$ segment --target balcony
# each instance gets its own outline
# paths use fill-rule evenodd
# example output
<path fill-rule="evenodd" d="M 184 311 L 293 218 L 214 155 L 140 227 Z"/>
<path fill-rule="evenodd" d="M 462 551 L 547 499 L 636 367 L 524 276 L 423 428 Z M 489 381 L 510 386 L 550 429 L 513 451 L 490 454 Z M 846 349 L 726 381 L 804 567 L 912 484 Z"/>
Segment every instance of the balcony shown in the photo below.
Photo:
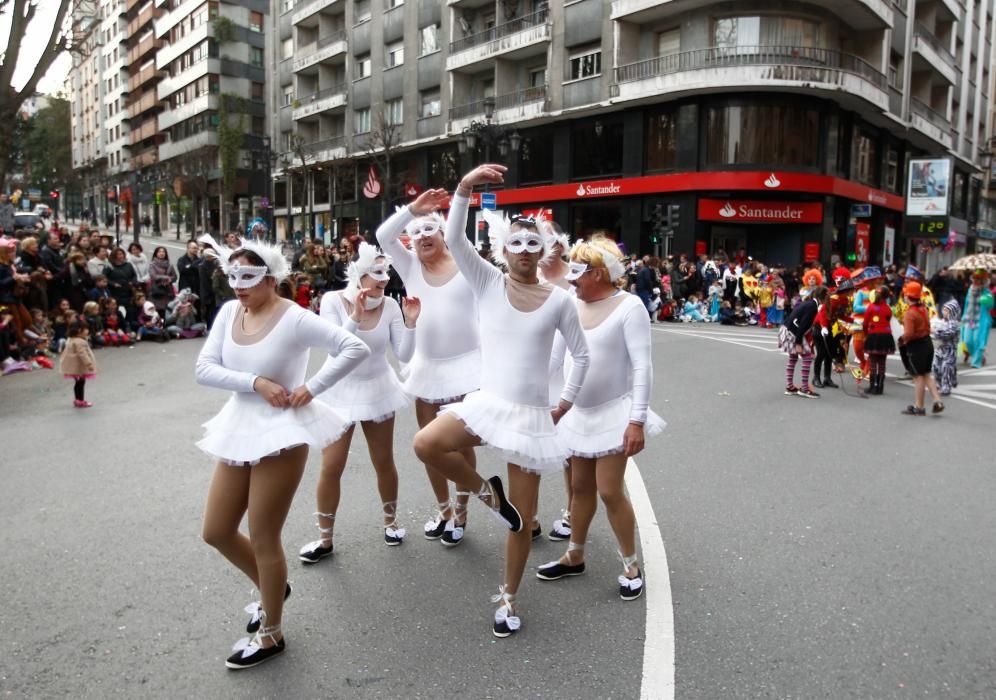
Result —
<path fill-rule="evenodd" d="M 644 24 L 675 17 L 688 11 L 701 8 L 703 4 L 700 0 L 614 0 L 611 4 L 610 19 L 640 24 Z M 848 26 L 860 30 L 880 28 L 893 26 L 894 14 L 893 6 L 886 0 L 823 0 L 820 5 L 837 16 L 845 20 Z M 944 0 L 951 3 L 956 0 Z"/>
<path fill-rule="evenodd" d="M 212 36 L 213 32 L 210 24 L 205 24 L 189 32 L 175 43 L 167 45 L 163 45 L 155 55 L 156 65 L 161 68 L 165 68 L 172 62 L 188 51 L 207 39 Z"/>
<path fill-rule="evenodd" d="M 314 162 L 325 162 L 338 160 L 346 157 L 345 136 L 335 136 L 317 141 L 308 143 L 302 146 L 302 150 L 305 155 L 314 157 Z"/>
<path fill-rule="evenodd" d="M 494 121 L 503 124 L 518 123 L 543 116 L 548 111 L 547 94 L 547 85 L 530 88 L 494 97 Z M 474 120 L 485 115 L 485 99 L 451 108 L 449 112 L 450 123 L 449 132 L 459 134 Z"/>
<path fill-rule="evenodd" d="M 293 59 L 292 72 L 317 73 L 318 64 L 341 55 L 345 55 L 347 48 L 347 35 L 345 31 L 339 31 L 324 37 L 313 43 L 305 46 L 299 47 L 296 52 L 301 54 Z"/>
<path fill-rule="evenodd" d="M 205 111 L 219 111 L 220 95 L 212 94 L 206 94 L 198 97 L 186 104 L 172 109 L 167 109 L 158 115 L 159 130 L 164 131 L 176 124 L 191 118 Z"/>
<path fill-rule="evenodd" d="M 958 74 L 954 58 L 948 49 L 944 47 L 934 34 L 921 24 L 917 23 L 914 30 L 913 47 L 913 71 L 918 72 L 932 69 L 950 85 L 956 85 Z"/>
<path fill-rule="evenodd" d="M 529 15 L 523 16 L 481 32 L 467 36 L 452 42 L 446 65 L 446 70 L 459 70 L 476 71 L 480 69 L 479 63 L 493 59 L 499 56 L 509 60 L 515 60 L 525 57 L 545 53 L 547 44 L 551 39 L 552 26 L 548 21 L 548 9 L 543 9 Z"/>
<path fill-rule="evenodd" d="M 316 119 L 319 114 L 326 111 L 344 107 L 347 103 L 347 85 L 344 84 L 325 89 L 310 95 L 300 96 L 296 99 L 293 106 L 292 117 L 293 121 L 304 120 L 311 118 Z"/>
<path fill-rule="evenodd" d="M 130 36 L 135 36 L 141 33 L 141 29 L 155 17 L 156 13 L 155 2 L 149 2 L 147 6 L 135 17 L 127 24 L 127 34 Z"/>
<path fill-rule="evenodd" d="M 152 118 L 145 121 L 140 127 L 132 129 L 129 135 L 129 144 L 134 145 L 153 137 L 159 133 L 159 127 L 155 118 Z"/>
<path fill-rule="evenodd" d="M 156 80 L 162 77 L 163 72 L 155 67 L 155 65 L 149 65 L 144 69 L 130 76 L 128 83 L 129 92 L 133 92 L 152 80 Z"/>
<path fill-rule="evenodd" d="M 318 18 L 314 15 L 340 2 L 340 0 L 313 0 L 297 7 L 291 17 L 291 21 L 292 25 L 314 26 L 318 24 Z"/>
<path fill-rule="evenodd" d="M 136 170 L 155 164 L 158 159 L 157 148 L 153 148 L 149 150 L 132 157 L 131 160 L 132 169 Z"/>
<path fill-rule="evenodd" d="M 164 161 L 179 156 L 187 154 L 201 148 L 207 147 L 218 146 L 218 133 L 214 130 L 207 130 L 177 141 L 169 141 L 162 143 L 159 147 L 159 160 Z"/>
<path fill-rule="evenodd" d="M 810 47 L 762 46 L 736 46 L 707 48 L 648 59 L 615 68 L 611 96 L 616 102 L 699 91 L 717 91 L 741 88 L 791 91 L 806 94 L 828 96 L 843 103 L 870 103 L 883 113 L 889 110 L 887 77 L 859 57 L 835 50 Z"/>
<path fill-rule="evenodd" d="M 913 128 L 928 137 L 934 142 L 942 145 L 946 149 L 950 150 L 953 145 L 951 123 L 945 117 L 914 96 L 911 100 L 911 110 L 910 121 Z"/>
<path fill-rule="evenodd" d="M 139 64 L 143 62 L 141 58 L 150 52 L 161 48 L 163 44 L 162 40 L 158 40 L 151 34 L 146 38 L 128 50 L 128 64 Z"/>
<path fill-rule="evenodd" d="M 165 78 L 157 84 L 157 93 L 161 101 L 169 96 L 194 81 L 208 74 L 221 74 L 221 59 L 208 57 L 201 59 L 173 77 Z"/>
<path fill-rule="evenodd" d="M 160 105 L 158 97 L 154 90 L 150 90 L 143 93 L 128 104 L 128 112 L 131 117 L 134 118 L 143 113 Z"/>

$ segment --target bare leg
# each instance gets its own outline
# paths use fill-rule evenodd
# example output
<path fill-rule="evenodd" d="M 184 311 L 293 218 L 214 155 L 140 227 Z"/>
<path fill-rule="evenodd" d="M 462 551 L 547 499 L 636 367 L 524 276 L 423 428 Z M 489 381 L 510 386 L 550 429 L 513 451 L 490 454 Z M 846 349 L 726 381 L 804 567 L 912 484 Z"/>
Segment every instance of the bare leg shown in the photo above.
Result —
<path fill-rule="evenodd" d="M 925 388 L 928 389 L 932 397 L 935 402 L 941 402 L 941 397 L 935 379 L 931 372 L 924 377 Z"/>
<path fill-rule="evenodd" d="M 384 512 L 384 526 L 391 525 L 395 520 L 395 515 L 398 496 L 398 474 L 394 459 L 393 449 L 394 429 L 395 420 L 393 417 L 385 421 L 378 423 L 367 421 L 362 422 L 361 426 L 368 445 L 369 452 L 377 477 L 378 492 L 385 507 Z M 387 507 L 389 503 L 394 507 L 389 514 Z"/>
<path fill-rule="evenodd" d="M 259 584 L 262 606 L 266 614 L 266 626 L 271 627 L 280 626 L 287 578 L 287 565 L 281 541 L 281 532 L 298 485 L 303 474 L 308 452 L 307 446 L 298 446 L 273 457 L 265 458 L 251 469 L 248 510 L 250 538 L 259 574 Z M 271 638 L 263 637 L 263 647 L 277 643 Z"/>
<path fill-rule="evenodd" d="M 426 474 L 438 504 L 450 503 L 449 487 L 446 477 L 441 474 L 430 463 L 425 463 Z M 437 416 L 440 406 L 435 404 L 430 404 L 416 398 L 415 405 L 417 422 L 420 428 L 426 428 Z M 444 519 L 452 519 L 454 514 L 452 508 L 448 506 L 441 514 Z M 473 455 L 473 449 L 468 450 Z"/>
<path fill-rule="evenodd" d="M 624 477 L 627 461 L 625 455 L 619 454 L 598 458 L 596 468 L 596 478 L 599 495 L 606 507 L 608 519 L 616 537 L 622 557 L 628 558 L 635 554 L 635 517 L 632 506 L 624 490 Z M 637 572 L 636 565 L 627 567 L 626 576 L 635 576 Z"/>
<path fill-rule="evenodd" d="M 923 408 L 924 404 L 926 385 L 926 380 L 924 376 L 922 375 L 914 377 L 915 397 L 915 406 L 918 408 Z"/>
<path fill-rule="evenodd" d="M 579 565 L 584 559 L 584 549 L 589 529 L 597 510 L 596 460 L 577 457 L 571 457 L 572 473 L 573 501 L 571 523 L 571 535 L 570 542 L 574 545 L 574 549 L 565 554 L 561 559 L 561 563 Z"/>
<path fill-rule="evenodd" d="M 480 491 L 485 482 L 477 473 L 474 466 L 463 456 L 466 449 L 480 444 L 479 439 L 467 431 L 463 422 L 451 414 L 445 413 L 439 415 L 428 425 L 420 430 L 414 437 L 414 452 L 425 465 L 430 465 L 445 478 L 455 482 L 460 490 L 476 493 Z"/>
<path fill-rule="evenodd" d="M 213 547 L 248 577 L 258 588 L 259 582 L 255 556 L 249 538 L 239 531 L 239 527 L 248 506 L 250 481 L 250 468 L 228 465 L 219 461 L 216 467 L 209 490 L 202 527 L 202 537 L 207 544 Z"/>
<path fill-rule="evenodd" d="M 334 523 L 334 516 L 339 506 L 341 494 L 341 478 L 346 467 L 349 449 L 355 426 L 350 426 L 344 434 L 335 442 L 322 450 L 322 464 L 316 490 L 316 500 L 318 511 L 318 525 L 322 533 L 321 540 L 326 546 L 332 542 Z"/>
<path fill-rule="evenodd" d="M 526 472 L 516 465 L 508 464 L 509 489 L 508 496 L 510 501 L 518 510 L 524 524 L 531 522 L 534 512 L 533 510 L 540 483 L 540 475 Z M 508 532 L 506 543 L 505 584 L 507 593 L 514 595 L 518 590 L 531 547 L 532 540 L 530 528 L 524 527 L 518 532 Z"/>

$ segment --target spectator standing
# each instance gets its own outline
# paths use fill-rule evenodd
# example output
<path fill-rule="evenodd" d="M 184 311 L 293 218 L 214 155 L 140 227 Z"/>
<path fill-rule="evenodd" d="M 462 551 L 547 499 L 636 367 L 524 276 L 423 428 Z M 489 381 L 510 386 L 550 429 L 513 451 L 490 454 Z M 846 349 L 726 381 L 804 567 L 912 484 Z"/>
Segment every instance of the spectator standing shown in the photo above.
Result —
<path fill-rule="evenodd" d="M 91 278 L 95 279 L 99 275 L 105 275 L 110 263 L 108 259 L 108 249 L 102 245 L 97 247 L 93 257 L 87 261 L 87 268 Z"/>
<path fill-rule="evenodd" d="M 41 249 L 39 256 L 43 267 L 50 275 L 47 279 L 47 295 L 49 300 L 57 299 L 67 295 L 68 291 L 68 271 L 66 262 L 62 255 L 62 241 L 58 233 L 52 233 L 46 239 L 45 245 Z"/>
<path fill-rule="evenodd" d="M 161 245 L 154 250 L 152 259 L 149 266 L 150 272 L 150 289 L 149 298 L 156 308 L 160 315 L 165 315 L 166 305 L 175 297 L 174 286 L 177 279 L 177 273 L 170 261 L 167 249 Z"/>
<path fill-rule="evenodd" d="M 329 276 L 329 268 L 327 259 L 324 253 L 324 245 L 315 241 L 300 260 L 301 271 L 309 275 L 311 279 L 314 290 L 318 293 L 322 293 L 326 287 Z"/>
<path fill-rule="evenodd" d="M 77 311 L 81 311 L 88 298 L 89 291 L 93 286 L 93 280 L 89 273 L 84 254 L 80 252 L 73 252 L 68 257 L 66 263 L 67 272 L 66 279 L 66 296 L 69 300 L 71 307 Z"/>
<path fill-rule="evenodd" d="M 143 250 L 142 246 L 138 242 L 134 242 L 129 245 L 128 250 L 127 260 L 132 266 L 136 275 L 136 282 L 148 289 L 150 279 L 149 266 L 149 261 Z"/>
<path fill-rule="evenodd" d="M 119 307 L 124 308 L 130 303 L 133 293 L 132 288 L 137 282 L 137 277 L 135 269 L 127 259 L 127 255 L 123 248 L 114 248 L 110 258 L 111 263 L 106 275 L 111 294 L 116 300 Z"/>
<path fill-rule="evenodd" d="M 199 254 L 199 248 L 196 241 L 190 240 L 187 244 L 185 253 L 179 257 L 176 265 L 178 284 L 180 290 L 187 289 L 196 294 L 200 291 L 199 273 L 198 268 L 201 261 Z"/>
<path fill-rule="evenodd" d="M 637 272 L 636 279 L 636 293 L 648 311 L 648 315 L 652 315 L 651 308 L 651 304 L 653 297 L 653 290 L 657 285 L 656 275 L 650 264 L 650 256 L 645 256 Z"/>
<path fill-rule="evenodd" d="M 30 279 L 29 275 L 18 272 L 14 264 L 14 257 L 17 243 L 15 239 L 4 237 L 0 239 L 0 306 L 7 307 L 10 311 L 18 337 L 22 337 L 25 329 L 31 325 L 31 316 L 21 300 L 27 295 Z"/>

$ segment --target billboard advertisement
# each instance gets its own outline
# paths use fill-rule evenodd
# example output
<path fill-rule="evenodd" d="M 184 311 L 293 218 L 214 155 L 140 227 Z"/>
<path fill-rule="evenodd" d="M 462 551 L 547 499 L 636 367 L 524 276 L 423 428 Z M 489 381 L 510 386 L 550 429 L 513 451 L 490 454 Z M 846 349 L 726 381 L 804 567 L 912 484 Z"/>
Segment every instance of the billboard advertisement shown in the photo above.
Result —
<path fill-rule="evenodd" d="M 951 173 L 951 162 L 943 157 L 933 159 L 911 159 L 910 164 L 906 203 L 906 214 L 910 216 L 945 216 L 948 212 L 948 207 Z"/>

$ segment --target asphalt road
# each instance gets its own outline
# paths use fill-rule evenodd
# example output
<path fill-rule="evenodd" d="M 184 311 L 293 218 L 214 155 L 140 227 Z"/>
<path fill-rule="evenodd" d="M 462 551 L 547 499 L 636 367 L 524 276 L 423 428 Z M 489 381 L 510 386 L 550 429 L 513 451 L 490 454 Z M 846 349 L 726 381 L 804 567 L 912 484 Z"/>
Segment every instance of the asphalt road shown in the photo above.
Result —
<path fill-rule="evenodd" d="M 202 423 L 224 403 L 224 393 L 195 386 L 192 369 L 200 340 L 98 351 L 101 376 L 87 388 L 92 410 L 73 410 L 69 382 L 49 370 L 0 378 L 3 504 L 0 514 L 0 564 L 5 595 L 0 611 L 0 692 L 12 697 L 234 697 L 433 698 L 445 697 L 640 698 L 647 600 L 623 604 L 616 595 L 616 550 L 602 514 L 591 531 L 588 575 L 553 584 L 528 578 L 520 594 L 525 629 L 508 641 L 490 635 L 491 595 L 500 579 L 503 531 L 481 506 L 472 506 L 467 544 L 452 551 L 420 537 L 421 524 L 431 512 L 431 494 L 409 447 L 415 421 L 407 414 L 397 423 L 396 448 L 402 483 L 401 516 L 411 535 L 401 548 L 382 545 L 379 502 L 362 435 L 355 438 L 337 526 L 337 555 L 312 569 L 289 562 L 294 591 L 284 617 L 289 652 L 262 668 L 235 674 L 222 663 L 244 628 L 250 585 L 199 538 L 201 513 L 212 466 L 194 446 Z M 674 606 L 677 698 L 996 697 L 996 569 L 991 448 L 994 407 L 952 398 L 941 417 L 911 418 L 898 414 L 913 390 L 890 380 L 884 396 L 861 401 L 831 389 L 817 402 L 782 396 L 784 356 L 774 350 L 773 331 L 656 325 L 654 407 L 669 421 L 668 430 L 637 458 L 667 549 Z M 289 554 L 314 537 L 313 494 L 319 460 L 313 455 L 283 536 Z M 540 500 L 544 528 L 560 513 L 562 481 L 548 477 Z M 543 540 L 534 547 L 530 568 L 558 556 L 563 547 Z M 480 471 L 495 473 L 501 466 L 485 456 Z M 644 697 L 667 697 L 663 689 L 644 687 Z"/>

